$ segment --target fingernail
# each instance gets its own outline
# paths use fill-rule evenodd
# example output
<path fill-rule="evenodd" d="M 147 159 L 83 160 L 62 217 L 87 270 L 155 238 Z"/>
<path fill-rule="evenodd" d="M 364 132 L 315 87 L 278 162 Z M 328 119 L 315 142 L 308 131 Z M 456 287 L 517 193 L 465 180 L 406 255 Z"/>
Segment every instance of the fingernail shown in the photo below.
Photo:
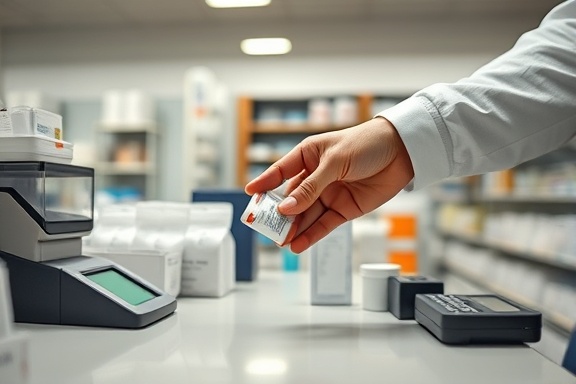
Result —
<path fill-rule="evenodd" d="M 297 204 L 297 202 L 295 198 L 291 196 L 290 196 L 286 198 L 279 204 L 278 208 L 282 210 L 288 210 L 296 206 Z"/>

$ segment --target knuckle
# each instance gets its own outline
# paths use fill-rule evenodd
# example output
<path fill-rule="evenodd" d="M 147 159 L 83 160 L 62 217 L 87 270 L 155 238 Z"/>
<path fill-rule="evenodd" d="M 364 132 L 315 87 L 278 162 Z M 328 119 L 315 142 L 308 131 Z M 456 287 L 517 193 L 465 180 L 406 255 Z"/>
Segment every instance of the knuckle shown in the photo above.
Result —
<path fill-rule="evenodd" d="M 318 192 L 318 188 L 317 184 L 314 180 L 306 179 L 300 184 L 299 189 L 300 194 L 306 202 L 307 201 L 313 201 Z"/>

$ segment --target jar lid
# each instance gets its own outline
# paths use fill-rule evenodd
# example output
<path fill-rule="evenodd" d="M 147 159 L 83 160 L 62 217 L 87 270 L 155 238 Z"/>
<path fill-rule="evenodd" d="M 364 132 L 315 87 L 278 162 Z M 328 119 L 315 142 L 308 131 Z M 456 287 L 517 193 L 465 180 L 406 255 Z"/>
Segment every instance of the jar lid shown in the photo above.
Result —
<path fill-rule="evenodd" d="M 372 263 L 368 264 L 364 264 L 360 265 L 360 275 L 364 277 L 381 277 L 398 276 L 400 269 L 400 265 L 391 263 Z"/>

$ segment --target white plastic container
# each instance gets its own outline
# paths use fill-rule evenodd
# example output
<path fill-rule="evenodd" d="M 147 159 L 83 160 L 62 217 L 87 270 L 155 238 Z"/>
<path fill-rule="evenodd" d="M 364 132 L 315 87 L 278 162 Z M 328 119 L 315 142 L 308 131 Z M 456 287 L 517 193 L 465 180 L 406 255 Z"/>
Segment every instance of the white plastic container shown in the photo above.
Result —
<path fill-rule="evenodd" d="M 334 124 L 341 126 L 348 126 L 353 125 L 358 123 L 358 109 L 356 101 L 351 97 L 339 97 L 334 100 L 334 119 L 333 117 Z"/>
<path fill-rule="evenodd" d="M 332 122 L 332 103 L 327 99 L 311 99 L 308 104 L 308 121 L 310 125 L 319 127 L 324 126 L 329 126 Z"/>
<path fill-rule="evenodd" d="M 400 265 L 388 263 L 375 263 L 373 264 L 362 264 L 360 267 L 360 275 L 362 278 L 362 306 L 364 310 L 375 311 L 388 311 L 388 278 L 392 276 L 398 276 L 400 272 Z"/>
<path fill-rule="evenodd" d="M 241 217 L 241 221 L 246 225 L 272 240 L 279 245 L 283 245 L 292 237 L 296 230 L 295 220 L 295 216 L 287 216 L 283 215 L 278 212 L 278 206 L 285 197 L 274 191 L 269 191 L 262 193 L 258 193 L 253 196 L 250 201 Z"/>

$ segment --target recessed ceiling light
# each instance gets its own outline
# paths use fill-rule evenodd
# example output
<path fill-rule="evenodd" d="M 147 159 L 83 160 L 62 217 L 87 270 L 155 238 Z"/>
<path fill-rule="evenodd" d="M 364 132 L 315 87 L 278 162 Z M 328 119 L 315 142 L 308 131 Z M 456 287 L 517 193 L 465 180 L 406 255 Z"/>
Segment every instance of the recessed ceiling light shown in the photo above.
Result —
<path fill-rule="evenodd" d="M 244 53 L 250 55 L 278 55 L 285 54 L 291 51 L 292 47 L 290 40 L 283 38 L 255 38 L 251 39 L 246 39 L 241 42 L 241 48 Z"/>
<path fill-rule="evenodd" d="M 229 8 L 250 7 L 257 7 L 266 6 L 270 4 L 271 0 L 205 0 L 206 4 L 214 8 Z"/>

